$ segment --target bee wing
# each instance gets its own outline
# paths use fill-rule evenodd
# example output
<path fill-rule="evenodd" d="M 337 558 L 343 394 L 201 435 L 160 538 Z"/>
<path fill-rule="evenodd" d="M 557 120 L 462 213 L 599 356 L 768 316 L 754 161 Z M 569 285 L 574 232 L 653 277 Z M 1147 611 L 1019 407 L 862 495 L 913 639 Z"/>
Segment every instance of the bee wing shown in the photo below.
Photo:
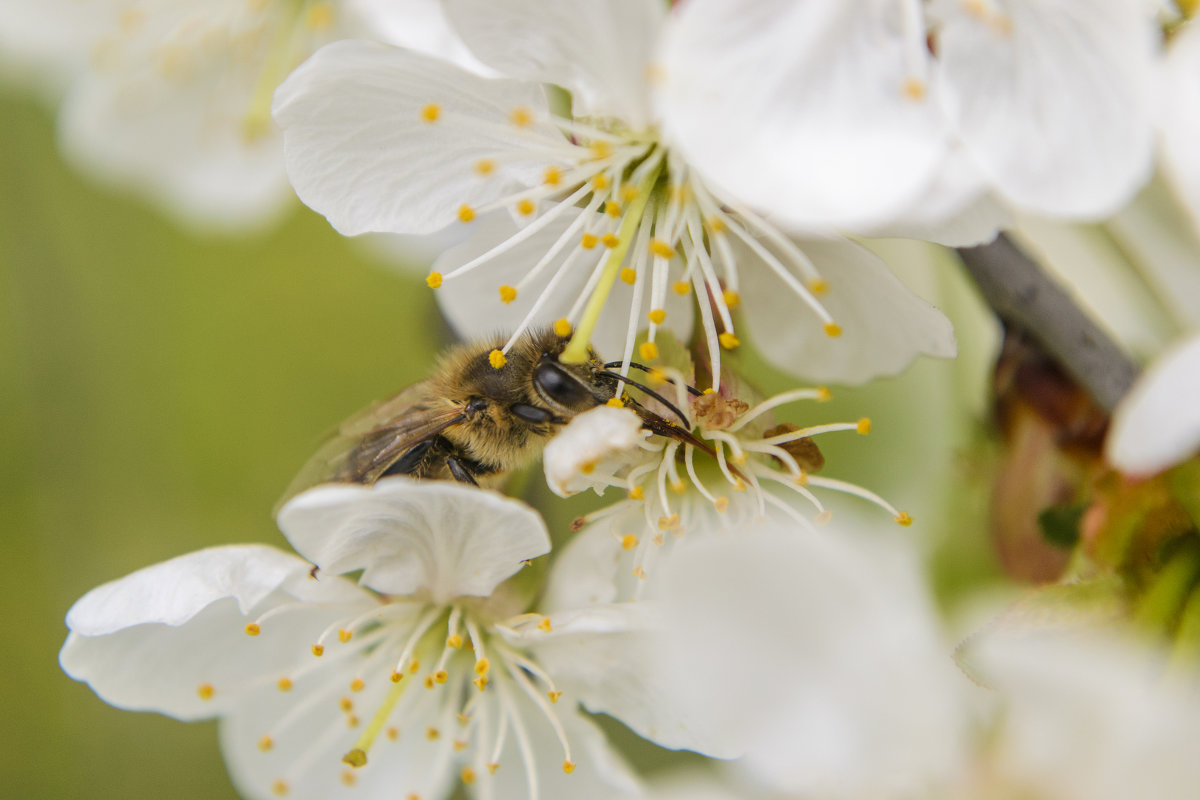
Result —
<path fill-rule="evenodd" d="M 279 506 L 297 494 L 320 483 L 338 482 L 372 484 L 407 452 L 466 419 L 462 409 L 431 397 L 424 384 L 417 384 L 393 397 L 370 406 L 342 423 L 309 460 L 289 486 Z"/>

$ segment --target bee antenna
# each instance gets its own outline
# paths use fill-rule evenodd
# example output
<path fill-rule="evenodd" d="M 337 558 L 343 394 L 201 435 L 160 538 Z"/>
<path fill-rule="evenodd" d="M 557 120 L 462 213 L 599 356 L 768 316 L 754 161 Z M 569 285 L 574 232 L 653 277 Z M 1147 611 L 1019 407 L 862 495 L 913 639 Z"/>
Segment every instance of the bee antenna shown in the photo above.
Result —
<path fill-rule="evenodd" d="M 606 369 L 622 366 L 627 363 L 629 367 L 637 369 L 641 371 L 649 373 L 653 371 L 651 367 L 635 362 L 614 361 L 606 363 L 602 366 Z M 703 392 L 685 383 L 685 387 L 690 394 L 698 397 L 703 395 Z"/>
<path fill-rule="evenodd" d="M 673 404 L 658 393 L 645 386 L 615 372 L 601 371 L 597 374 L 613 378 L 632 386 L 640 390 L 649 396 L 657 400 L 677 415 L 686 427 L 690 430 L 692 424 L 683 413 Z"/>

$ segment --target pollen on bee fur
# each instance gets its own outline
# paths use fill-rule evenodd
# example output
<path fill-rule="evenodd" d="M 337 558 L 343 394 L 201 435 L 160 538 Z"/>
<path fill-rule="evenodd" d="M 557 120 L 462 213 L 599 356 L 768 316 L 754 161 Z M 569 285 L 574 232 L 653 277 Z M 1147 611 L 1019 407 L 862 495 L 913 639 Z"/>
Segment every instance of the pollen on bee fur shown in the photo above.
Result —
<path fill-rule="evenodd" d="M 831 338 L 836 338 L 841 336 L 842 330 L 840 326 L 835 323 L 828 323 L 824 325 L 824 333 Z"/>
<path fill-rule="evenodd" d="M 626 267 L 621 270 L 620 277 L 622 281 L 632 286 L 636 282 L 637 274 L 634 269 Z"/>
<path fill-rule="evenodd" d="M 653 309 L 647 315 L 650 322 L 657 325 L 660 325 L 664 323 L 666 318 L 666 311 L 663 309 Z"/>
<path fill-rule="evenodd" d="M 660 258 L 671 259 L 674 255 L 674 249 L 665 241 L 661 239 L 653 238 L 649 245 L 650 252 L 655 256 Z"/>
<path fill-rule="evenodd" d="M 441 287 L 443 278 L 442 273 L 434 271 L 427 276 L 426 281 L 427 286 L 432 289 L 436 289 Z"/>
<path fill-rule="evenodd" d="M 508 285 L 502 285 L 499 289 L 499 294 L 500 298 L 506 305 L 516 299 L 518 293 L 515 287 Z"/>
<path fill-rule="evenodd" d="M 610 407 L 617 408 L 624 408 L 625 404 L 620 397 L 613 397 L 606 401 L 606 405 Z"/>
<path fill-rule="evenodd" d="M 560 338 L 565 338 L 571 335 L 572 331 L 572 326 L 568 319 L 564 318 L 557 319 L 553 326 L 554 334 Z"/>
<path fill-rule="evenodd" d="M 913 522 L 911 515 L 907 512 L 901 512 L 894 517 L 894 521 L 900 525 L 906 527 L 910 526 Z"/>
<path fill-rule="evenodd" d="M 727 331 L 719 334 L 718 339 L 722 347 L 729 349 L 737 348 L 740 344 L 740 340 L 732 333 Z"/>
<path fill-rule="evenodd" d="M 489 354 L 489 364 L 495 369 L 500 369 L 508 362 L 503 352 L 498 349 L 494 349 Z"/>
<path fill-rule="evenodd" d="M 657 345 L 653 342 L 644 342 L 639 347 L 639 354 L 642 359 L 646 361 L 657 359 L 659 354 Z"/>
<path fill-rule="evenodd" d="M 457 211 L 457 217 L 460 222 L 467 223 L 474 221 L 476 215 L 474 210 L 470 205 L 462 204 Z"/>
<path fill-rule="evenodd" d="M 621 544 L 622 548 L 626 551 L 633 550 L 637 545 L 639 540 L 637 536 L 630 534 L 628 534 L 622 537 Z"/>
<path fill-rule="evenodd" d="M 533 114 L 532 110 L 524 106 L 519 106 L 512 109 L 509 115 L 509 119 L 512 124 L 518 127 L 527 127 L 533 123 Z"/>
<path fill-rule="evenodd" d="M 259 625 L 255 623 L 247 623 L 244 628 L 244 632 L 249 636 L 257 636 L 261 633 L 261 629 Z"/>
<path fill-rule="evenodd" d="M 420 111 L 421 120 L 427 123 L 434 123 L 439 119 L 441 112 L 440 104 L 431 103 L 422 107 Z"/>
<path fill-rule="evenodd" d="M 870 433 L 871 427 L 871 419 L 864 417 L 857 421 L 856 429 L 859 434 L 865 435 Z"/>
<path fill-rule="evenodd" d="M 691 284 L 686 281 L 678 281 L 673 284 L 673 290 L 680 295 L 687 295 L 691 289 Z"/>

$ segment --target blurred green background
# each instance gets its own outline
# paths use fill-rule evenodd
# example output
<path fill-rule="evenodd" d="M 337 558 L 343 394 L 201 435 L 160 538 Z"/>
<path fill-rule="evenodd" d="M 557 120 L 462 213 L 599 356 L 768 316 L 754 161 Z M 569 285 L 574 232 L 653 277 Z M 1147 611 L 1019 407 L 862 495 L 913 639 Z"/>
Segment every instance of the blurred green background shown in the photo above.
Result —
<path fill-rule="evenodd" d="M 141 203 L 106 193 L 78 177 L 57 157 L 52 117 L 34 101 L 11 91 L 0 96 L 0 413 L 0 520 L 9 559 L 0 594 L 11 645 L 0 671 L 5 723 L 0 731 L 0 785 L 5 796 L 27 798 L 123 797 L 233 798 L 211 724 L 184 725 L 159 716 L 117 711 L 60 672 L 56 660 L 68 607 L 88 589 L 150 564 L 202 547 L 248 540 L 287 546 L 272 524 L 269 511 L 324 432 L 361 407 L 423 377 L 447 334 L 420 274 L 385 268 L 300 205 L 276 231 L 243 240 L 202 240 L 186 235 Z M 920 536 L 936 545 L 939 587 L 975 584 L 996 574 L 979 519 L 982 495 L 961 455 L 975 439 L 985 352 L 959 329 L 967 358 L 954 362 L 922 362 L 901 378 L 838 394 L 838 402 L 785 414 L 805 424 L 870 415 L 876 424 L 869 441 L 849 434 L 825 446 L 833 475 L 868 485 L 913 512 L 924 526 L 895 534 Z M 971 314 L 945 309 L 958 321 L 979 312 L 950 269 L 936 278 L 940 295 L 960 298 Z M 764 390 L 779 391 L 797 383 L 751 362 Z M 558 505 L 550 529 L 560 532 L 579 507 Z M 644 768 L 660 758 L 648 747 L 633 759 Z M 528 481 L 529 490 L 544 499 L 538 480 Z M 958 505 L 941 512 L 951 494 Z"/>

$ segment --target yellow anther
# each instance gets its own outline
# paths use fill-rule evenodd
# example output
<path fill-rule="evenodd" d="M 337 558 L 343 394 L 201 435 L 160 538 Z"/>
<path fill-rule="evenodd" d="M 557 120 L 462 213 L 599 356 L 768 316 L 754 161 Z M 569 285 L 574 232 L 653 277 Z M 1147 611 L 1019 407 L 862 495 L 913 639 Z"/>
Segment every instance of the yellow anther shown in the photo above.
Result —
<path fill-rule="evenodd" d="M 244 628 L 244 632 L 249 636 L 257 636 L 261 633 L 261 629 L 259 625 L 255 623 L 247 623 Z"/>
<path fill-rule="evenodd" d="M 912 100 L 917 101 L 922 100 L 926 94 L 926 87 L 924 82 L 914 77 L 909 77 L 903 82 L 902 89 L 905 96 Z"/>
<path fill-rule="evenodd" d="M 740 295 L 736 290 L 727 289 L 722 292 L 722 296 L 726 306 L 730 309 L 733 309 L 739 306 L 741 301 Z"/>
<path fill-rule="evenodd" d="M 597 159 L 602 159 L 610 157 L 613 151 L 611 143 L 607 141 L 599 140 L 590 144 L 590 150 L 593 157 Z"/>
<path fill-rule="evenodd" d="M 358 717 L 351 714 L 346 717 L 346 724 L 348 728 L 355 728 L 359 726 L 360 721 Z"/>
<path fill-rule="evenodd" d="M 472 222 L 476 216 L 475 210 L 470 206 L 466 204 L 461 204 L 457 211 L 457 217 L 460 222 L 467 223 Z"/>
<path fill-rule="evenodd" d="M 826 387 L 822 386 L 817 388 L 817 402 L 826 402 L 832 399 L 832 392 Z"/>
<path fill-rule="evenodd" d="M 212 684 L 204 683 L 198 686 L 196 691 L 199 698 L 206 701 L 211 700 L 215 693 L 215 689 Z"/>
<path fill-rule="evenodd" d="M 562 172 L 557 166 L 550 166 L 546 168 L 543 177 L 544 183 L 551 186 L 558 186 L 562 179 Z"/>
<path fill-rule="evenodd" d="M 449 636 L 446 641 L 446 647 L 452 649 L 457 649 L 461 648 L 463 644 L 463 640 L 461 636 L 457 634 Z"/>
<path fill-rule="evenodd" d="M 358 777 L 352 772 L 348 770 L 343 770 L 340 777 L 341 781 L 345 786 L 350 787 L 355 785 Z"/>
<path fill-rule="evenodd" d="M 389 726 L 386 730 L 385 734 L 390 741 L 396 741 L 399 739 L 400 733 L 399 729 L 393 726 Z"/>
<path fill-rule="evenodd" d="M 678 513 L 672 513 L 668 519 L 668 527 L 671 529 L 678 529 L 681 524 L 681 519 Z"/>
<path fill-rule="evenodd" d="M 615 249 L 618 245 L 620 241 L 616 235 L 610 232 L 605 234 L 601 237 L 601 242 L 609 249 Z"/>
<path fill-rule="evenodd" d="M 329 2 L 320 2 L 314 4 L 309 7 L 305 15 L 305 23 L 310 30 L 315 31 L 324 31 L 329 29 L 333 25 L 335 18 L 335 12 Z"/>
<path fill-rule="evenodd" d="M 570 774 L 574 771 L 576 766 L 575 762 L 564 760 L 562 767 L 565 774 Z"/>
<path fill-rule="evenodd" d="M 714 394 L 715 390 L 712 387 L 708 387 L 703 390 L 702 394 L 707 395 Z"/>
<path fill-rule="evenodd" d="M 815 516 L 814 521 L 815 524 L 821 526 L 827 525 L 833 519 L 833 511 L 826 509 Z"/>
<path fill-rule="evenodd" d="M 513 108 L 509 115 L 509 119 L 512 124 L 518 127 L 527 127 L 533 123 L 533 113 L 530 108 L 523 106 Z"/>
<path fill-rule="evenodd" d="M 829 282 L 823 278 L 815 278 L 809 281 L 808 286 L 811 292 L 815 295 L 823 295 L 829 292 Z"/>
<path fill-rule="evenodd" d="M 555 690 L 551 691 L 548 691 L 547 695 L 551 702 L 552 703 L 556 704 L 563 694 L 561 690 Z"/>
<path fill-rule="evenodd" d="M 859 434 L 865 435 L 870 433 L 871 427 L 871 422 L 869 418 L 864 417 L 859 420 L 856 425 L 856 429 Z"/>
<path fill-rule="evenodd" d="M 652 540 L 655 545 L 661 547 L 665 543 L 665 539 L 664 535 L 660 532 L 655 535 Z"/>
<path fill-rule="evenodd" d="M 469 785 L 474 783 L 476 778 L 476 773 L 469 767 L 463 767 L 460 773 L 461 780 L 464 784 Z"/>
<path fill-rule="evenodd" d="M 900 525 L 905 527 L 909 526 L 913 523 L 913 519 L 908 512 L 901 512 L 896 516 L 894 517 L 894 521 Z"/>
<path fill-rule="evenodd" d="M 351 630 L 345 629 L 339 629 L 338 634 L 339 641 L 343 643 L 348 643 L 352 639 L 353 633 Z"/>
<path fill-rule="evenodd" d="M 425 687 L 430 690 L 434 689 L 436 685 L 432 674 L 426 676 L 423 682 Z"/>
<path fill-rule="evenodd" d="M 595 461 L 588 461 L 581 464 L 580 469 L 581 473 L 586 475 L 591 474 L 594 472 L 596 465 Z"/>
<path fill-rule="evenodd" d="M 433 271 L 427 276 L 426 281 L 427 286 L 432 289 L 436 289 L 441 287 L 443 279 L 441 272 Z"/>
<path fill-rule="evenodd" d="M 421 120 L 427 123 L 433 123 L 437 121 L 441 113 L 440 104 L 432 103 L 422 107 L 420 111 Z"/>
<path fill-rule="evenodd" d="M 604 213 L 613 218 L 619 217 L 622 211 L 621 205 L 615 201 L 611 200 L 605 202 Z"/>
<path fill-rule="evenodd" d="M 477 161 L 474 166 L 474 169 L 476 173 L 482 176 L 486 176 L 493 173 L 496 165 L 494 160 L 485 158 Z"/>
<path fill-rule="evenodd" d="M 637 536 L 630 534 L 628 534 L 622 537 L 621 544 L 622 548 L 626 551 L 630 551 L 636 547 L 639 541 Z"/>
<path fill-rule="evenodd" d="M 502 285 L 499 289 L 499 294 L 500 298 L 506 305 L 516 299 L 518 293 L 515 287 L 508 285 Z"/>
<path fill-rule="evenodd" d="M 647 315 L 650 322 L 657 325 L 660 325 L 664 323 L 666 318 L 666 311 L 663 309 L 653 309 Z"/>
<path fill-rule="evenodd" d="M 437 728 L 433 727 L 428 727 L 426 731 L 426 736 L 428 740 L 433 741 L 437 740 L 440 736 L 440 732 Z"/>
<path fill-rule="evenodd" d="M 472 682 L 476 687 L 480 691 L 484 691 L 490 680 L 486 676 L 482 676 L 482 675 L 475 678 Z"/>
<path fill-rule="evenodd" d="M 691 284 L 686 281 L 678 281 L 673 284 L 673 291 L 680 295 L 687 295 L 691 289 Z"/>
<path fill-rule="evenodd" d="M 835 323 L 828 323 L 824 325 L 824 333 L 831 338 L 836 338 L 841 336 L 842 330 L 840 326 Z"/>
<path fill-rule="evenodd" d="M 683 493 L 686 487 L 684 482 L 680 480 L 671 482 L 671 489 L 676 493 Z"/>
<path fill-rule="evenodd" d="M 625 405 L 622 399 L 618 397 L 614 397 L 606 401 L 606 405 L 610 407 L 617 408 L 624 408 Z"/>
<path fill-rule="evenodd" d="M 460 712 L 455 715 L 460 725 L 463 726 L 467 725 L 470 721 L 471 717 L 464 713 Z"/>
<path fill-rule="evenodd" d="M 719 513 L 724 513 L 728 509 L 729 501 L 727 497 L 718 497 L 714 503 L 715 510 Z"/>
<path fill-rule="evenodd" d="M 489 364 L 495 369 L 500 369 L 508 362 L 503 352 L 498 349 L 494 349 L 489 354 Z"/>
<path fill-rule="evenodd" d="M 445 670 L 437 670 L 433 675 L 434 681 L 438 684 L 445 684 L 448 679 L 448 672 Z"/>
<path fill-rule="evenodd" d="M 291 679 L 287 677 L 281 677 L 276 684 L 278 690 L 283 692 L 290 691 L 294 685 Z"/>
<path fill-rule="evenodd" d="M 662 384 L 668 382 L 668 376 L 664 371 L 658 368 L 650 369 L 647 374 L 649 381 L 656 385 Z"/>
<path fill-rule="evenodd" d="M 263 752 L 268 752 L 273 748 L 274 744 L 272 737 L 268 735 L 263 735 L 258 741 L 258 749 Z"/>
<path fill-rule="evenodd" d="M 649 244 L 650 252 L 655 256 L 660 258 L 669 259 L 673 257 L 675 253 L 671 245 L 664 240 L 656 238 L 652 238 Z"/>
<path fill-rule="evenodd" d="M 660 516 L 657 521 L 657 527 L 661 530 L 665 530 L 669 528 L 670 524 L 670 518 L 666 516 Z"/>
<path fill-rule="evenodd" d="M 746 463 L 747 459 L 746 453 L 743 451 L 730 456 L 730 461 L 737 465 L 743 465 Z"/>
<path fill-rule="evenodd" d="M 404 676 L 402 672 L 397 671 L 393 670 L 390 674 L 389 679 L 394 683 L 398 683 L 402 680 Z"/>
<path fill-rule="evenodd" d="M 626 202 L 631 202 L 639 196 L 640 192 L 639 188 L 632 184 L 628 184 L 622 188 L 621 195 L 622 200 Z"/>
<path fill-rule="evenodd" d="M 500 765 L 495 762 L 487 764 L 487 768 L 490 774 L 495 774 Z"/>
<path fill-rule="evenodd" d="M 361 692 L 365 687 L 365 682 L 360 678 L 354 678 L 350 684 L 350 688 L 352 692 Z"/>
<path fill-rule="evenodd" d="M 609 183 L 608 177 L 603 173 L 598 173 L 591 178 L 591 183 L 594 188 L 598 190 L 602 190 L 608 187 Z"/>
<path fill-rule="evenodd" d="M 646 578 L 647 574 L 642 566 L 638 565 L 632 572 L 632 575 L 640 580 L 644 580 Z"/>
<path fill-rule="evenodd" d="M 727 331 L 719 334 L 718 339 L 721 346 L 727 349 L 736 349 L 740 344 L 740 340 L 732 333 Z"/>
<path fill-rule="evenodd" d="M 420 667 L 420 661 L 415 658 L 411 660 L 409 667 L 409 673 L 414 675 L 419 671 Z"/>
<path fill-rule="evenodd" d="M 343 697 L 339 699 L 339 708 L 344 713 L 349 713 L 354 709 L 353 701 L 348 697 Z"/>
<path fill-rule="evenodd" d="M 283 780 L 275 780 L 272 784 L 271 789 L 272 793 L 278 796 L 282 797 L 287 795 L 289 790 L 289 786 L 287 782 Z"/>
<path fill-rule="evenodd" d="M 537 628 L 542 631 L 547 633 L 552 631 L 552 626 L 551 621 L 549 617 L 544 617 L 538 622 Z"/>
<path fill-rule="evenodd" d="M 809 482 L 807 473 L 802 470 L 795 475 L 794 482 L 798 485 L 803 486 L 807 486 Z"/>
<path fill-rule="evenodd" d="M 629 499 L 636 500 L 642 500 L 644 497 L 644 489 L 640 486 L 636 486 L 629 491 L 628 495 Z"/>
<path fill-rule="evenodd" d="M 451 743 L 453 748 L 456 752 L 460 752 L 464 750 L 468 747 L 468 742 L 460 740 L 455 740 Z"/>
<path fill-rule="evenodd" d="M 362 748 L 354 748 L 346 753 L 342 758 L 343 762 L 355 768 L 359 768 L 366 765 L 367 761 L 367 754 Z"/>
<path fill-rule="evenodd" d="M 741 478 L 737 478 L 733 485 L 734 491 L 746 491 L 746 484 Z"/>
<path fill-rule="evenodd" d="M 709 232 L 713 234 L 722 234 L 728 229 L 723 219 L 719 218 L 712 218 L 706 221 L 705 225 Z"/>
<path fill-rule="evenodd" d="M 529 216 L 533 214 L 536 209 L 536 205 L 530 198 L 523 198 L 517 202 L 516 208 L 519 213 L 524 216 Z"/>
<path fill-rule="evenodd" d="M 486 658 L 480 658 L 476 663 L 474 668 L 476 675 L 486 675 L 490 669 L 490 661 Z"/>
<path fill-rule="evenodd" d="M 599 237 L 592 233 L 583 233 L 581 236 L 580 245 L 585 249 L 593 249 L 599 241 Z"/>
<path fill-rule="evenodd" d="M 634 269 L 626 267 L 621 270 L 620 276 L 621 280 L 629 285 L 633 285 L 636 282 L 637 274 Z"/>
<path fill-rule="evenodd" d="M 649 361 L 658 358 L 659 353 L 657 345 L 653 342 L 644 342 L 639 347 L 639 354 L 643 361 Z"/>

